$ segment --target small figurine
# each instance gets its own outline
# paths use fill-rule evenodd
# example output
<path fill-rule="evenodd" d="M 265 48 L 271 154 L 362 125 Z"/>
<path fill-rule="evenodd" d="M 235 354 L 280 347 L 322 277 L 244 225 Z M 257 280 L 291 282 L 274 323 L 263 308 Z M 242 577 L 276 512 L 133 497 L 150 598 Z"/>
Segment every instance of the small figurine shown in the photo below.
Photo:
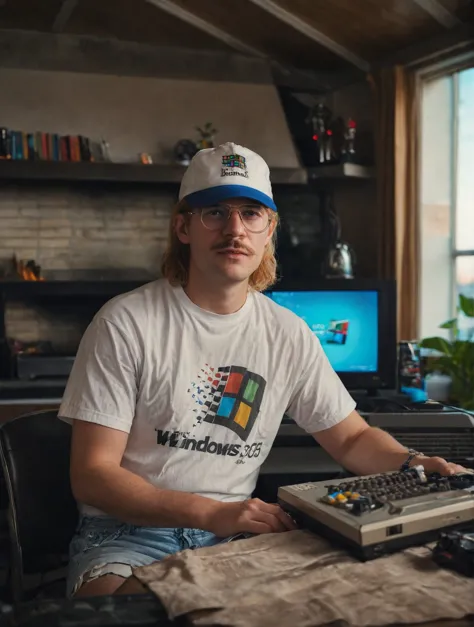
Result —
<path fill-rule="evenodd" d="M 148 153 L 144 153 L 144 152 L 139 154 L 139 158 L 141 163 L 144 164 L 152 164 L 153 162 L 151 155 Z"/>
<path fill-rule="evenodd" d="M 192 158 L 198 150 L 196 143 L 187 139 L 183 139 L 178 141 L 174 148 L 174 155 L 176 160 L 179 164 L 184 166 L 188 166 Z"/>
<path fill-rule="evenodd" d="M 355 159 L 355 147 L 356 127 L 356 123 L 351 117 L 348 121 L 344 134 L 344 142 L 342 148 L 342 162 L 353 162 Z"/>
<path fill-rule="evenodd" d="M 177 163 L 184 166 L 188 166 L 194 155 L 200 150 L 214 147 L 214 136 L 217 131 L 211 122 L 207 122 L 203 127 L 196 127 L 196 129 L 200 135 L 200 138 L 195 142 L 186 138 L 178 141 L 174 148 L 174 155 Z"/>
<path fill-rule="evenodd" d="M 317 153 L 319 163 L 329 163 L 335 160 L 333 145 L 333 132 L 330 127 L 331 113 L 330 109 L 324 104 L 320 102 L 315 105 L 310 114 L 310 120 L 312 124 L 313 132 L 313 140 L 317 142 Z"/>
<path fill-rule="evenodd" d="M 110 146 L 108 142 L 104 139 L 102 139 L 100 144 L 101 148 L 102 157 L 103 161 L 107 162 L 111 162 L 110 151 Z"/>

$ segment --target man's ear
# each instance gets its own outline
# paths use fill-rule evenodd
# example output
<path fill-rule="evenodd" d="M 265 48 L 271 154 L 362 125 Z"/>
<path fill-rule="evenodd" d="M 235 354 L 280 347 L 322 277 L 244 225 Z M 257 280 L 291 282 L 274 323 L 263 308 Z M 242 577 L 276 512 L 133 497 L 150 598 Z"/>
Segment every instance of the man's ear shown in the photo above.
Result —
<path fill-rule="evenodd" d="M 277 226 L 277 220 L 273 219 L 270 223 L 266 239 L 265 245 L 267 245 L 270 241 Z"/>
<path fill-rule="evenodd" d="M 188 232 L 188 222 L 186 218 L 183 214 L 177 214 L 175 222 L 175 231 L 178 238 L 181 243 L 185 244 L 189 244 L 190 240 Z"/>

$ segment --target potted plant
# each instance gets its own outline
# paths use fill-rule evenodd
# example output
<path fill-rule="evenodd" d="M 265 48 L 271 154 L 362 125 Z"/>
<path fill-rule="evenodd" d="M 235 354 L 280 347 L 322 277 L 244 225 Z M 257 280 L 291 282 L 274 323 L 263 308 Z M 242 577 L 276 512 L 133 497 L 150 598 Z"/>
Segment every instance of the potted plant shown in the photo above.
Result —
<path fill-rule="evenodd" d="M 214 137 L 218 130 L 213 126 L 212 122 L 208 122 L 202 127 L 196 127 L 196 130 L 200 133 L 200 138 L 197 143 L 197 148 L 200 150 L 214 147 Z"/>
<path fill-rule="evenodd" d="M 427 358 L 427 372 L 438 372 L 447 375 L 451 378 L 450 398 L 450 404 L 469 410 L 474 410 L 474 299 L 460 294 L 456 317 L 444 323 L 439 328 L 451 330 L 451 340 L 440 337 L 431 337 L 423 339 L 419 347 L 435 351 L 438 355 Z M 467 329 L 460 329 L 459 321 L 461 316 L 472 319 L 472 325 Z"/>

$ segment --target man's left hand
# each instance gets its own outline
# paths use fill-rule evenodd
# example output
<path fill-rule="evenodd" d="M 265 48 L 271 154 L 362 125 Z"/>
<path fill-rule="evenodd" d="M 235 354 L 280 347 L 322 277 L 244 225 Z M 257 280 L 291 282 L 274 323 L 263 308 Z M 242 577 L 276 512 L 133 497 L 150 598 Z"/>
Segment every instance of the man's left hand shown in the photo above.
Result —
<path fill-rule="evenodd" d="M 422 465 L 426 473 L 438 473 L 445 476 L 453 475 L 453 474 L 466 472 L 471 473 L 474 471 L 467 469 L 460 465 L 446 461 L 446 460 L 440 457 L 415 457 L 411 463 L 410 466 Z"/>

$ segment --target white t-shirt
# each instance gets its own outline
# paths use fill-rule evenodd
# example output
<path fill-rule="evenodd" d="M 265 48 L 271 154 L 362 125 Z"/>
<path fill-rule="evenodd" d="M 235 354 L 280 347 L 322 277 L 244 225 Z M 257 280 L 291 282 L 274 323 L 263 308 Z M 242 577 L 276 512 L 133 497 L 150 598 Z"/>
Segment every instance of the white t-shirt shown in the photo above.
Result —
<path fill-rule="evenodd" d="M 98 312 L 82 338 L 59 412 L 61 418 L 84 420 L 130 433 L 121 465 L 160 488 L 190 492 L 224 501 L 244 500 L 252 495 L 260 467 L 270 450 L 285 412 L 310 433 L 331 427 L 348 416 L 355 407 L 355 403 L 330 365 L 318 340 L 303 320 L 263 295 L 250 291 L 243 307 L 236 314 L 220 315 L 203 310 L 192 302 L 181 287 L 174 288 L 162 278 L 111 300 Z M 103 513 L 81 504 L 82 512 L 94 515 Z"/>

